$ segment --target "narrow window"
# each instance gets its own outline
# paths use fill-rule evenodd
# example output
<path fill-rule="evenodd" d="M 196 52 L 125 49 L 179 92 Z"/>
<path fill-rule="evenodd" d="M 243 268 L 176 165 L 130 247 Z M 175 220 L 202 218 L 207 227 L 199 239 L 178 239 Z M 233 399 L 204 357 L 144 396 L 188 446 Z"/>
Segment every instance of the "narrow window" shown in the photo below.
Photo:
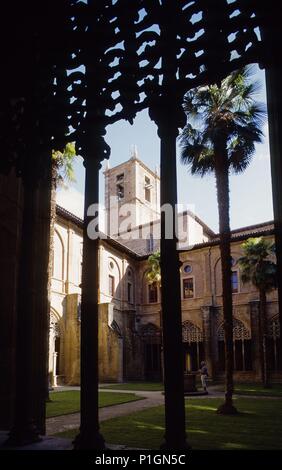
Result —
<path fill-rule="evenodd" d="M 130 304 L 132 301 L 132 285 L 131 283 L 127 283 L 127 299 Z"/>
<path fill-rule="evenodd" d="M 183 279 L 183 295 L 184 299 L 191 298 L 195 297 L 194 296 L 194 285 L 193 278 L 185 278 L 187 279 Z"/>
<path fill-rule="evenodd" d="M 149 303 L 156 303 L 158 300 L 158 291 L 157 284 L 156 282 L 152 282 L 154 283 L 148 285 L 148 291 Z"/>
<path fill-rule="evenodd" d="M 115 288 L 115 280 L 114 276 L 110 275 L 109 276 L 109 295 L 113 297 L 114 296 Z"/>
<path fill-rule="evenodd" d="M 118 185 L 116 187 L 118 200 L 120 200 L 124 198 L 124 186 L 120 184 L 116 184 Z"/>
<path fill-rule="evenodd" d="M 151 190 L 152 184 L 151 186 L 150 178 L 146 176 L 145 177 L 145 200 L 149 202 L 151 202 Z"/>
<path fill-rule="evenodd" d="M 232 293 L 238 293 L 239 289 L 238 280 L 238 272 L 236 271 L 232 271 L 231 278 L 232 289 Z"/>

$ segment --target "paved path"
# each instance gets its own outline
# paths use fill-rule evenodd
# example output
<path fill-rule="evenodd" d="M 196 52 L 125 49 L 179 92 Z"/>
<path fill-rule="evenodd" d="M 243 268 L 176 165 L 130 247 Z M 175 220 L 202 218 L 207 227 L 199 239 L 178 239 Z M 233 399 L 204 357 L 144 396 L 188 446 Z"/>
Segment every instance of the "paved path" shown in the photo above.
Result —
<path fill-rule="evenodd" d="M 99 388 L 99 391 L 115 393 L 134 393 L 138 396 L 142 397 L 145 399 L 136 401 L 105 407 L 99 409 L 99 420 L 104 421 L 113 418 L 130 414 L 134 412 L 157 406 L 164 404 L 164 396 L 162 391 L 150 391 L 107 389 Z M 47 435 L 55 434 L 64 431 L 78 428 L 80 424 L 80 413 L 72 413 L 74 414 L 63 415 L 55 417 L 49 418 L 46 421 L 46 431 Z M 209 395 L 202 395 L 185 397 L 188 399 L 213 398 L 224 398 L 224 393 L 219 389 L 223 386 L 209 386 Z M 279 399 L 279 397 L 268 397 L 245 395 L 235 395 L 233 396 L 252 399 Z M 74 387 L 62 386 L 55 389 L 57 391 L 80 390 L 80 387 Z"/>
<path fill-rule="evenodd" d="M 99 409 L 99 420 L 104 421 L 116 417 L 127 415 L 137 411 L 139 411 L 164 404 L 164 394 L 160 391 L 120 390 L 102 389 L 98 389 L 104 392 L 123 393 L 134 393 L 138 396 L 144 397 L 144 399 L 136 401 L 105 407 Z M 46 431 L 47 435 L 51 435 L 60 432 L 72 429 L 78 428 L 80 424 L 80 413 L 72 413 L 74 414 L 63 415 L 55 417 L 49 418 L 46 421 Z M 210 398 L 224 397 L 224 394 L 215 390 L 210 392 L 208 396 Z M 78 389 L 79 391 L 79 387 L 58 387 L 55 391 L 62 391 Z M 207 394 L 202 396 L 190 397 L 188 398 L 206 398 Z"/>

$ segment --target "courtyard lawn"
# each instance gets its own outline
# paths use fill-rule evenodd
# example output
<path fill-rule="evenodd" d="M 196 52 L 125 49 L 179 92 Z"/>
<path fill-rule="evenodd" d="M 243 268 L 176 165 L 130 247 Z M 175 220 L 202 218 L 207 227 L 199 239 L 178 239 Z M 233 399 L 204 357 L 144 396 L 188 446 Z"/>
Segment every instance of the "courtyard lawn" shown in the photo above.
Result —
<path fill-rule="evenodd" d="M 103 386 L 103 384 L 99 384 L 99 388 L 104 389 L 126 390 L 147 391 L 163 391 L 164 387 L 163 383 L 159 382 L 131 382 L 129 383 L 119 383 Z"/>
<path fill-rule="evenodd" d="M 236 450 L 252 449 L 257 450 L 269 449 L 282 450 L 282 433 L 281 429 L 282 411 L 282 400 L 276 399 L 270 400 L 261 398 L 257 399 L 239 398 L 234 400 L 240 413 L 236 416 L 216 415 L 216 409 L 223 400 L 219 399 L 186 399 L 186 425 L 188 440 L 193 449 L 214 449 L 225 450 L 229 449 Z M 164 406 L 159 406 L 122 417 L 110 419 L 101 423 L 101 431 L 107 443 L 121 444 L 137 448 L 158 449 L 163 440 L 164 430 Z M 57 434 L 58 436 L 72 438 L 78 433 L 77 429 Z"/>
<path fill-rule="evenodd" d="M 51 392 L 50 395 L 51 402 L 46 403 L 46 418 L 62 415 L 78 412 L 80 411 L 80 391 L 75 391 L 55 392 Z M 103 392 L 99 391 L 99 407 L 104 407 L 139 400 L 143 397 L 139 397 L 132 393 L 119 393 Z"/>
<path fill-rule="evenodd" d="M 265 388 L 260 384 L 235 384 L 235 393 L 241 395 L 253 395 L 257 396 L 274 397 L 282 397 L 282 384 L 274 384 L 269 388 Z"/>

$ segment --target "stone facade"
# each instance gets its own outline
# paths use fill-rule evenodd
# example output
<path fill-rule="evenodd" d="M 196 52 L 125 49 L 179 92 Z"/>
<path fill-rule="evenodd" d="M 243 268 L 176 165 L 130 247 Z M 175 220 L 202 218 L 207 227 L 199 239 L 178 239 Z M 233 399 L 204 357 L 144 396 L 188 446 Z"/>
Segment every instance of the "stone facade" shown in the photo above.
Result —
<path fill-rule="evenodd" d="M 105 178 L 105 203 L 107 228 L 106 232 L 111 236 L 127 230 L 129 224 L 132 229 L 142 223 L 147 223 L 159 219 L 160 213 L 160 179 L 157 173 L 154 172 L 144 165 L 135 152 L 130 160 L 104 172 Z M 128 213 L 130 210 L 130 218 Z"/>
<path fill-rule="evenodd" d="M 100 303 L 99 318 L 99 367 L 100 381 L 105 382 L 129 380 L 157 380 L 162 378 L 161 289 L 157 286 L 149 287 L 146 281 L 146 272 L 148 268 L 148 255 L 159 247 L 159 219 L 145 220 L 143 224 L 131 228 L 128 239 L 124 240 L 122 236 L 106 238 L 100 241 L 99 256 L 100 279 L 99 298 Z M 183 355 L 186 370 L 196 370 L 201 359 L 206 358 L 211 376 L 223 378 L 223 351 L 221 277 L 219 243 L 217 236 L 197 217 L 189 212 L 181 215 L 187 225 L 195 224 L 195 240 L 189 235 L 192 247 L 180 249 L 183 335 Z M 80 380 L 80 293 L 82 250 L 82 220 L 58 206 L 55 227 L 49 341 L 49 374 L 54 385 L 62 383 L 76 385 Z M 15 372 L 14 367 L 16 324 L 15 312 L 17 273 L 17 261 L 19 252 L 22 204 L 22 190 L 19 179 L 12 175 L 0 178 L 0 190 L 2 222 L 0 229 L 1 246 L 6 247 L 1 252 L 1 320 L 0 365 L 2 380 L 0 388 L 1 408 L 0 420 L 4 428 L 11 420 L 11 395 L 14 388 Z M 261 372 L 259 357 L 259 295 L 251 285 L 242 285 L 237 261 L 241 254 L 241 242 L 248 237 L 261 235 L 274 240 L 273 223 L 265 223 L 232 232 L 232 250 L 234 278 L 234 328 L 235 378 L 241 380 L 260 380 Z M 279 329 L 277 318 L 278 310 L 277 291 L 272 291 L 267 297 L 271 374 L 273 380 L 281 380 L 281 354 L 278 343 Z M 135 237 L 142 228 L 151 233 L 152 223 L 157 229 L 152 239 Z M 136 164 L 135 160 L 127 162 L 123 168 Z M 40 306 L 41 299 L 39 291 L 36 300 Z M 146 173 L 151 174 L 149 168 Z"/>
<path fill-rule="evenodd" d="M 100 240 L 99 257 L 100 280 L 99 365 L 100 380 L 105 382 L 141 379 L 160 379 L 162 375 L 161 312 L 161 289 L 157 286 L 150 287 L 146 280 L 149 253 L 158 249 L 159 234 L 153 238 L 154 246 L 148 244 L 147 238 L 137 239 L 138 226 L 131 229 L 127 241 L 122 236 Z M 185 370 L 198 370 L 200 361 L 205 357 L 211 375 L 219 378 L 223 376 L 224 355 L 220 254 L 218 238 L 203 222 L 191 213 L 182 214 L 187 224 L 194 223 L 196 237 L 189 249 L 180 249 L 183 338 L 183 350 Z M 55 332 L 50 335 L 50 373 L 55 381 L 70 384 L 79 384 L 79 349 L 80 326 L 79 307 L 82 249 L 82 221 L 58 206 L 55 231 L 53 276 L 52 287 L 51 318 L 58 320 L 52 327 Z M 233 284 L 235 378 L 242 380 L 260 380 L 260 369 L 258 336 L 259 320 L 258 293 L 253 286 L 241 284 L 238 259 L 241 255 L 241 242 L 248 237 L 263 235 L 273 241 L 273 224 L 265 223 L 232 232 Z M 111 191 L 115 191 L 116 175 L 136 170 L 137 164 L 144 169 L 137 159 L 133 159 L 106 172 L 106 181 L 114 181 Z M 272 291 L 267 298 L 269 328 L 274 325 L 278 314 L 277 291 Z M 275 340 L 270 338 L 272 353 L 273 376 L 276 380 L 281 377 L 276 370 L 281 359 Z M 148 222 L 140 227 L 151 229 L 152 225 Z M 159 228 L 159 220 L 151 220 L 155 225 Z"/>

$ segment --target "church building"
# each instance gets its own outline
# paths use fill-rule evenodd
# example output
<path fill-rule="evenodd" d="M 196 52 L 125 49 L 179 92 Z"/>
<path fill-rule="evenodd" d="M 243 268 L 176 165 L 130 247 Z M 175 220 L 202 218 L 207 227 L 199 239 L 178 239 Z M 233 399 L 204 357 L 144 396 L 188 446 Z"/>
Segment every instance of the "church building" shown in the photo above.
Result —
<path fill-rule="evenodd" d="M 162 379 L 162 341 L 161 286 L 156 283 L 148 284 L 146 276 L 149 255 L 160 249 L 160 179 L 158 174 L 147 167 L 135 153 L 129 160 L 113 168 L 105 170 L 105 234 L 99 242 L 99 269 L 100 275 L 99 298 L 99 376 L 101 382 Z M 220 379 L 224 374 L 224 345 L 219 238 L 205 223 L 189 210 L 183 210 L 178 216 L 179 249 L 181 265 L 182 330 L 184 371 L 197 371 L 202 360 L 207 362 L 210 374 L 213 378 Z M 61 384 L 79 385 L 80 365 L 80 293 L 82 252 L 83 248 L 82 237 L 83 220 L 57 205 L 55 226 L 49 348 L 49 370 L 51 381 L 54 386 Z M 232 268 L 234 355 L 235 379 L 242 381 L 260 381 L 261 365 L 259 359 L 259 294 L 251 284 L 242 285 L 238 260 L 242 254 L 241 243 L 248 238 L 262 236 L 274 241 L 274 229 L 272 221 L 232 231 Z M 273 381 L 281 379 L 281 352 L 279 348 L 279 330 L 277 290 L 267 295 L 269 362 Z"/>

